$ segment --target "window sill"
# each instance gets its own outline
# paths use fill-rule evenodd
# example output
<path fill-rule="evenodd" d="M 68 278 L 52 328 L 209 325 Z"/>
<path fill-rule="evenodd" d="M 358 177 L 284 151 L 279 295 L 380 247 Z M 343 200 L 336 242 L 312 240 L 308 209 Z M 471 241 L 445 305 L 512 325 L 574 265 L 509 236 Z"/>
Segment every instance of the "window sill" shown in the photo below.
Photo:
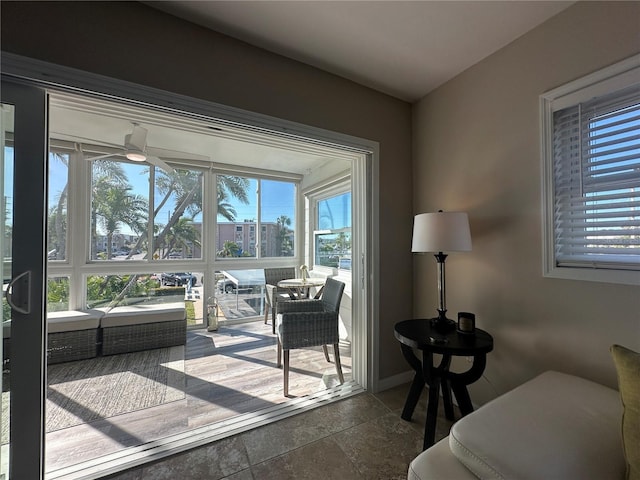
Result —
<path fill-rule="evenodd" d="M 545 269 L 543 276 L 547 278 L 553 278 L 571 280 L 588 281 L 606 283 L 632 285 L 640 285 L 640 272 L 628 270 L 617 270 L 580 268 L 576 267 L 559 267 L 555 266 L 550 268 Z"/>

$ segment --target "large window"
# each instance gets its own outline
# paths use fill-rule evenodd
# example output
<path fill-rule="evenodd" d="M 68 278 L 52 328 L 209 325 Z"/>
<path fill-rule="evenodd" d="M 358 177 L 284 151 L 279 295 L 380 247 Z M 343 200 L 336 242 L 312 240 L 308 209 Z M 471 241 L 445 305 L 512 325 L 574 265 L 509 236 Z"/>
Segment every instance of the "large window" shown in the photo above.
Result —
<path fill-rule="evenodd" d="M 557 97 L 546 95 L 544 105 L 548 118 L 546 163 L 549 185 L 547 203 L 548 239 L 547 258 L 548 272 L 552 277 L 560 271 L 566 272 L 557 276 L 623 282 L 634 276 L 639 283 L 640 259 L 640 84 L 638 80 L 640 69 L 621 68 L 622 72 L 603 71 L 601 79 L 589 78 L 589 83 Z"/>
<path fill-rule="evenodd" d="M 317 216 L 316 221 L 317 229 L 314 233 L 314 266 L 336 268 L 351 271 L 351 247 L 352 243 L 351 234 L 351 192 L 346 192 L 322 199 L 317 202 Z"/>
<path fill-rule="evenodd" d="M 146 239 L 146 228 L 151 217 L 148 212 L 149 206 L 149 167 L 139 164 L 130 164 L 108 159 L 92 161 L 90 237 L 91 241 L 90 260 L 131 259 L 135 253 L 142 253 L 141 247 L 146 252 L 148 243 Z"/>
<path fill-rule="evenodd" d="M 151 166 L 140 164 L 133 164 L 106 158 L 92 162 L 90 235 L 91 239 L 90 260 L 149 260 L 148 251 L 153 250 L 152 260 L 200 259 L 202 255 L 201 245 L 202 221 L 203 172 L 192 169 L 177 169 L 171 172 Z M 153 178 L 153 193 L 154 203 L 149 202 L 149 185 Z M 152 236 L 154 245 L 150 248 L 148 238 Z"/>
<path fill-rule="evenodd" d="M 294 257 L 296 220 L 295 211 L 296 193 L 296 183 L 292 182 L 224 175 L 217 175 L 217 204 L 217 258 L 250 257 L 257 258 L 282 257 Z"/>

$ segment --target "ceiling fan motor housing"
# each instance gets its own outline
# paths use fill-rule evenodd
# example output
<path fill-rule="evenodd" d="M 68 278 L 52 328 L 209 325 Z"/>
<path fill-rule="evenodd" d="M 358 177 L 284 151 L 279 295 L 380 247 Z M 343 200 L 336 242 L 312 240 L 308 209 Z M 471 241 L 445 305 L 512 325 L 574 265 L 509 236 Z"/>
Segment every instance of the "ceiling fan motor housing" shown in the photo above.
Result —
<path fill-rule="evenodd" d="M 143 150 L 146 145 L 146 139 L 148 131 L 144 128 L 138 125 L 134 125 L 132 133 L 125 135 L 125 143 L 126 147 L 131 146 L 140 150 Z"/>
<path fill-rule="evenodd" d="M 146 157 L 145 153 L 147 130 L 139 125 L 134 125 L 132 133 L 125 135 L 125 149 L 127 158 L 136 161 L 145 161 Z"/>

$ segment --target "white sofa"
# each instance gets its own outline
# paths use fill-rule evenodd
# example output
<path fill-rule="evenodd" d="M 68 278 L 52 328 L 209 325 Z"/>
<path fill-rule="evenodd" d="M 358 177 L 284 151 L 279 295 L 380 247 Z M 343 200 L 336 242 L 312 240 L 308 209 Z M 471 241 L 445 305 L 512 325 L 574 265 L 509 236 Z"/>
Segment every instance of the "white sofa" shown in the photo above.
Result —
<path fill-rule="evenodd" d="M 622 405 L 618 391 L 575 376 L 549 371 L 486 404 L 454 424 L 449 435 L 414 459 L 409 466 L 408 480 L 514 479 L 519 480 L 624 480 L 626 465 L 623 452 L 621 423 Z"/>

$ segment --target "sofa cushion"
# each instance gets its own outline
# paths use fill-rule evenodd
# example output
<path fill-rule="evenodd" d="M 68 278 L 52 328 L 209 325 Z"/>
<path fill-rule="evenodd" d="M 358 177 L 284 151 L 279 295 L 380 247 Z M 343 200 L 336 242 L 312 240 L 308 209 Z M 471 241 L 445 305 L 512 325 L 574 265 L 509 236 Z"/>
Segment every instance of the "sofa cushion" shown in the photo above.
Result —
<path fill-rule="evenodd" d="M 97 329 L 100 322 L 100 312 L 92 311 L 60 311 L 58 312 L 51 312 L 47 314 L 47 321 L 48 333 L 57 333 L 93 329 Z"/>
<path fill-rule="evenodd" d="M 116 307 L 106 313 L 102 318 L 100 324 L 102 328 L 123 326 L 170 321 L 181 320 L 186 319 L 186 310 L 184 304 L 180 302 L 175 303 L 159 304 L 147 304 L 124 306 Z"/>
<path fill-rule="evenodd" d="M 612 345 L 611 350 L 617 372 L 620 395 L 623 407 L 622 428 L 624 451 L 627 463 L 627 480 L 640 480 L 640 354 L 619 345 Z"/>
<path fill-rule="evenodd" d="M 625 468 L 619 424 L 622 413 L 618 392 L 602 385 L 570 375 L 549 371 L 488 403 L 455 423 L 448 438 L 452 453 L 480 479 L 515 479 L 524 480 L 555 479 L 559 480 L 576 479 L 584 480 L 619 479 L 624 477 Z"/>
<path fill-rule="evenodd" d="M 409 464 L 407 480 L 477 480 L 477 477 L 474 475 L 461 463 L 457 459 L 450 450 L 448 438 L 444 438 L 435 444 L 426 451 L 419 455 Z"/>

